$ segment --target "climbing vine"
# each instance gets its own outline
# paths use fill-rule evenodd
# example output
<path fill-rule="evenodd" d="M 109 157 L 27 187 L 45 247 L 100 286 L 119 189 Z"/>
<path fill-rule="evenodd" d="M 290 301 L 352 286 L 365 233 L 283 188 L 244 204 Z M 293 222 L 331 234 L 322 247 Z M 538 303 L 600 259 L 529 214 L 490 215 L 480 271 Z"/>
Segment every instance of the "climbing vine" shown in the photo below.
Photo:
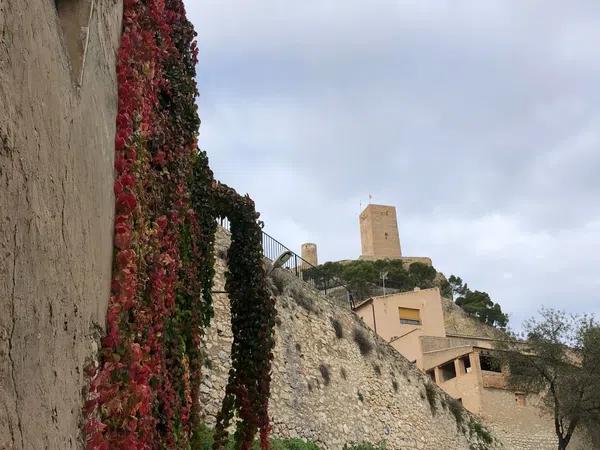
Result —
<path fill-rule="evenodd" d="M 194 78 L 197 55 L 194 29 L 186 17 L 182 0 L 124 0 L 123 28 L 117 66 L 119 100 L 115 144 L 115 219 L 113 273 L 106 323 L 106 334 L 102 339 L 98 365 L 86 368 L 91 379 L 85 409 L 86 449 L 183 449 L 189 447 L 189 436 L 199 417 L 198 388 L 200 379 L 202 331 L 212 317 L 211 298 L 214 259 L 213 248 L 217 215 L 227 215 L 235 223 L 227 286 L 231 293 L 234 333 L 233 366 L 221 416 L 231 418 L 232 411 L 238 412 L 241 420 L 237 433 L 240 448 L 247 448 L 258 429 L 266 449 L 269 428 L 267 415 L 274 308 L 265 288 L 256 215 L 252 202 L 215 183 L 205 154 L 197 151 L 198 116 L 195 101 L 197 90 Z"/>
<path fill-rule="evenodd" d="M 219 450 L 224 447 L 227 437 L 227 428 L 235 411 L 241 420 L 236 430 L 235 436 L 236 448 L 244 450 L 250 449 L 255 433 L 260 430 L 261 447 L 265 449 L 269 448 L 268 435 L 270 430 L 268 412 L 268 404 L 271 375 L 270 371 L 274 341 L 273 334 L 276 313 L 274 301 L 266 287 L 265 276 L 262 253 L 262 230 L 258 223 L 253 201 L 247 196 L 241 196 L 224 184 L 215 183 L 213 192 L 216 208 L 220 215 L 229 218 L 231 225 L 231 243 L 228 253 L 229 269 L 226 275 L 226 289 L 229 294 L 231 309 L 233 341 L 231 352 L 232 367 L 229 373 L 229 379 L 221 411 L 217 417 L 214 449 Z"/>

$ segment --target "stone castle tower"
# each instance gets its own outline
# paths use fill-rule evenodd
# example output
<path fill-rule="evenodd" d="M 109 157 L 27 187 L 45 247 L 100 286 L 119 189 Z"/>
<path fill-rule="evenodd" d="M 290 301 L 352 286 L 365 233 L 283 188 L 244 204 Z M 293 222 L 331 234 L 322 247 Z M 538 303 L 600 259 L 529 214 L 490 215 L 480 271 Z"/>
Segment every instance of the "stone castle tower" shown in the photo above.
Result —
<path fill-rule="evenodd" d="M 301 247 L 301 257 L 308 263 L 314 266 L 318 266 L 317 245 L 313 243 L 304 243 Z M 308 268 L 307 264 L 303 262 L 301 267 L 304 269 Z"/>
<path fill-rule="evenodd" d="M 361 243 L 362 250 L 361 259 L 371 260 L 384 259 L 400 259 L 402 256 L 398 228 L 396 212 L 396 208 L 393 206 L 369 204 L 360 215 L 360 221 Z"/>

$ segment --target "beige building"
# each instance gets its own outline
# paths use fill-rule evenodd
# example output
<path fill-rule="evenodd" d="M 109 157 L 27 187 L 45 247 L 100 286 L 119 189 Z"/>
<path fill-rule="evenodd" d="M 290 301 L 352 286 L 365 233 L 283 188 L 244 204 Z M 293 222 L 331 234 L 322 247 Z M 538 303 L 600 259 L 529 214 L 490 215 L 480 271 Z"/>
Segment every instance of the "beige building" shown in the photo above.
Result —
<path fill-rule="evenodd" d="M 438 288 L 433 288 L 372 298 L 355 307 L 356 314 L 377 333 L 433 380 L 450 395 L 461 402 L 467 409 L 481 417 L 513 449 L 556 449 L 556 440 L 552 418 L 541 410 L 538 395 L 509 391 L 506 386 L 506 371 L 493 354 L 494 343 L 502 336 L 501 332 L 470 317 L 450 300 L 442 298 Z M 571 445 L 573 449 L 589 449 L 594 448 L 587 436 L 575 435 Z"/>

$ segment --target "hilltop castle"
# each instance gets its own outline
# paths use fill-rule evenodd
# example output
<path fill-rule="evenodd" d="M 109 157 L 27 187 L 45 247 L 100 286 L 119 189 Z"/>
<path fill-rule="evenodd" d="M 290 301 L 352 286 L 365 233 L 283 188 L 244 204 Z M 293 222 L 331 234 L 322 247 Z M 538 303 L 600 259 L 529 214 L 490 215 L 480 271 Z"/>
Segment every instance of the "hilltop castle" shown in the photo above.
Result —
<path fill-rule="evenodd" d="M 533 393 L 511 391 L 507 386 L 507 370 L 494 355 L 495 344 L 505 336 L 502 331 L 482 323 L 467 314 L 450 299 L 443 298 L 438 287 L 371 297 L 354 307 L 353 312 L 378 335 L 418 368 L 449 395 L 460 402 L 464 407 L 484 420 L 510 449 L 554 449 L 556 439 L 552 418 L 544 412 L 540 397 Z M 395 206 L 369 204 L 360 214 L 360 229 L 362 253 L 359 259 L 372 261 L 386 259 L 401 260 L 406 267 L 416 262 L 432 265 L 431 259 L 426 257 L 406 257 L 402 254 Z M 579 449 L 592 448 L 588 437 L 581 430 L 574 436 L 573 447 Z M 315 256 L 312 264 L 316 264 L 316 244 L 310 244 L 308 257 Z"/>
<path fill-rule="evenodd" d="M 431 266 L 433 261 L 428 257 L 407 257 L 402 255 L 398 226 L 396 209 L 394 206 L 386 205 L 369 204 L 360 214 L 359 218 L 361 243 L 361 254 L 359 259 L 372 261 L 384 259 L 390 259 L 401 260 L 405 266 L 409 266 L 416 261 Z M 318 265 L 317 250 L 317 245 L 314 243 L 306 243 L 301 245 L 301 256 L 307 262 L 315 266 Z"/>

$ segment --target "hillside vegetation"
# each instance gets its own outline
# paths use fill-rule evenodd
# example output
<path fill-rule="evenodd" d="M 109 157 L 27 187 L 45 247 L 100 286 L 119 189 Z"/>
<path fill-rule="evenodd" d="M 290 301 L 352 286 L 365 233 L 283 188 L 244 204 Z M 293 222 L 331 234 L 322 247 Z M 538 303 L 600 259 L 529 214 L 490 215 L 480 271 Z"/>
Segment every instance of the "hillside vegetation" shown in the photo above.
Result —
<path fill-rule="evenodd" d="M 433 267 L 423 263 L 415 262 L 406 267 L 402 260 L 394 260 L 387 259 L 373 261 L 361 260 L 334 262 L 327 262 L 313 269 L 307 270 L 304 274 L 305 280 L 314 280 L 318 286 L 321 279 L 337 280 L 346 285 L 351 292 L 355 302 L 383 294 L 382 274 L 387 272 L 385 284 L 387 293 L 412 291 L 416 288 L 425 289 L 439 287 L 442 297 L 452 300 L 468 314 L 486 324 L 499 328 L 505 328 L 508 322 L 508 315 L 503 312 L 499 303 L 493 301 L 488 293 L 476 290 L 471 290 L 465 282 L 459 277 L 452 275 L 448 279 Z"/>
<path fill-rule="evenodd" d="M 420 262 L 412 263 L 407 269 L 400 260 L 385 260 L 373 261 L 361 260 L 338 262 L 328 262 L 305 272 L 305 279 L 314 279 L 318 281 L 319 277 L 325 277 L 331 279 L 339 279 L 347 286 L 354 296 L 354 300 L 363 300 L 372 296 L 381 295 L 381 288 L 382 284 L 381 273 L 387 272 L 386 287 L 391 292 L 404 292 L 412 290 L 417 287 L 422 289 L 435 287 L 439 287 L 443 296 L 451 298 L 452 290 L 447 280 L 432 267 Z"/>

